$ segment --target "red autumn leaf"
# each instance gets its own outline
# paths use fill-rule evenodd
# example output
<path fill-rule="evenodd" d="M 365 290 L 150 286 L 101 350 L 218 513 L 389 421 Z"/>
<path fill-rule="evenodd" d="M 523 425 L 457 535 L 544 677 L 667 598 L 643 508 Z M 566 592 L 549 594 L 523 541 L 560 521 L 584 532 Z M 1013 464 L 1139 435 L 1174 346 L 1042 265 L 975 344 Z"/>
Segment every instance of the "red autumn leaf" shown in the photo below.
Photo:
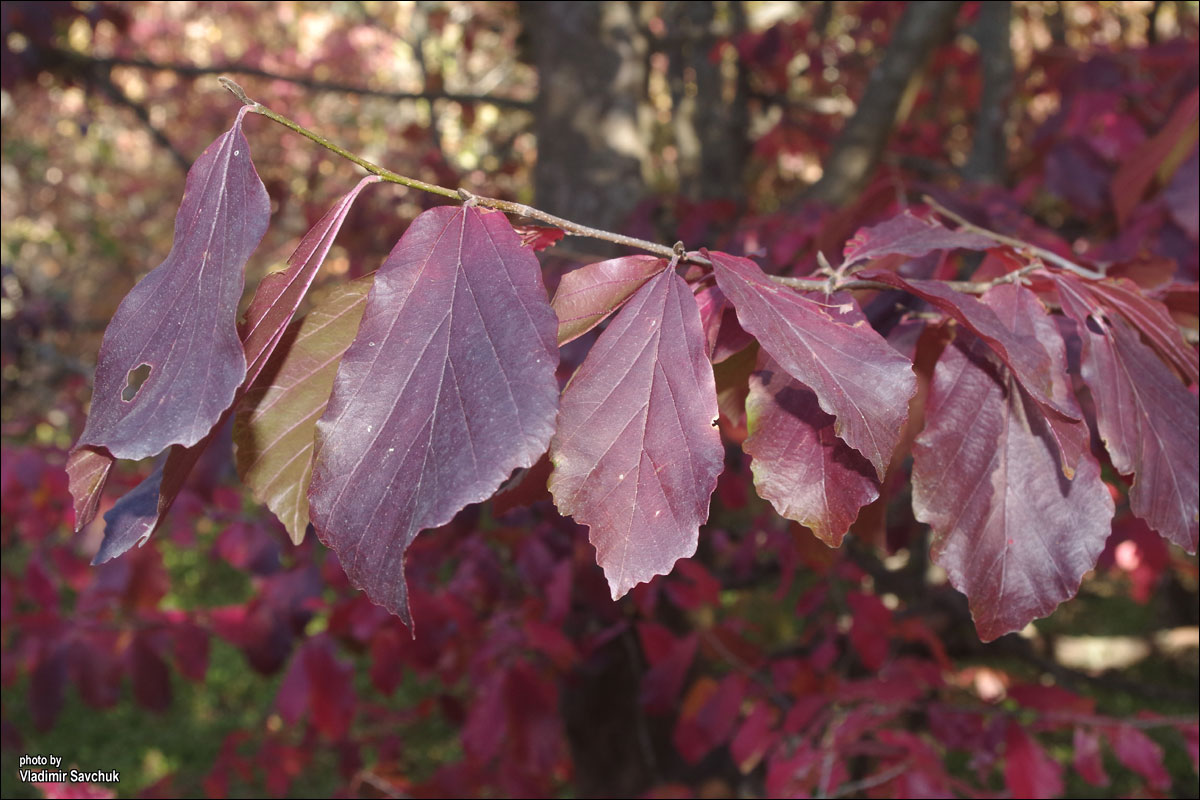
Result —
<path fill-rule="evenodd" d="M 366 176 L 349 192 L 342 197 L 306 234 L 288 260 L 288 268 L 267 275 L 260 283 L 246 312 L 241 334 L 247 365 L 246 388 L 253 384 L 272 354 L 324 261 L 354 202 L 365 187 L 380 180 L 377 176 Z"/>
<path fill-rule="evenodd" d="M 678 698 L 695 657 L 699 642 L 698 634 L 694 633 L 678 639 L 664 627 L 655 623 L 638 623 L 637 631 L 649 668 L 643 676 L 639 689 L 639 703 L 651 714 L 667 714 L 675 709 Z"/>
<path fill-rule="evenodd" d="M 683 759 L 690 764 L 697 764 L 712 750 L 728 741 L 733 731 L 747 687 L 745 677 L 739 674 L 730 674 L 718 681 L 706 676 L 693 683 L 684 700 L 673 734 L 672 740 Z"/>
<path fill-rule="evenodd" d="M 1163 764 L 1163 752 L 1161 747 L 1143 732 L 1131 725 L 1119 724 L 1109 729 L 1109 740 L 1115 755 L 1122 764 L 1144 778 L 1151 789 L 1163 793 L 1171 787 L 1171 779 Z"/>
<path fill-rule="evenodd" d="M 966 231 L 949 230 L 936 220 L 924 220 L 906 211 L 901 214 L 873 227 L 860 228 L 846 244 L 843 250 L 843 266 L 894 254 L 917 258 L 939 250 L 964 249 L 983 251 L 995 248 L 999 245 L 990 238 Z"/>
<path fill-rule="evenodd" d="M 670 571 L 676 561 L 694 554 L 700 526 L 707 518 L 710 498 L 723 465 L 723 450 L 715 424 L 717 413 L 714 373 L 706 355 L 698 310 L 688 284 L 669 268 L 643 286 L 601 335 L 563 393 L 558 429 L 550 448 L 554 468 L 549 485 L 559 511 L 590 527 L 590 538 L 615 600 L 639 583 Z"/>
<path fill-rule="evenodd" d="M 1004 770 L 1005 783 L 1011 796 L 1015 798 L 1053 798 L 1063 794 L 1062 767 L 1047 754 L 1040 744 L 1015 721 L 1011 721 L 1006 728 L 1006 758 Z"/>
<path fill-rule="evenodd" d="M 980 637 L 986 641 L 1019 629 L 1075 594 L 1083 575 L 1094 566 L 1109 533 L 1114 504 L 1100 476 L 1099 463 L 1089 454 L 1077 461 L 1074 478 L 1067 479 L 1059 468 L 1055 444 L 1041 408 L 1028 397 L 1008 371 L 989 361 L 989 350 L 965 330 L 944 352 L 936 367 L 926 409 L 926 427 L 914 444 L 913 507 L 917 518 L 933 527 L 932 558 L 947 571 L 951 583 L 968 597 Z"/>
<path fill-rule="evenodd" d="M 1086 781 L 1095 786 L 1107 786 L 1109 782 L 1109 777 L 1104 767 L 1100 738 L 1094 729 L 1077 726 L 1073 733 L 1073 763 L 1075 771 Z"/>
<path fill-rule="evenodd" d="M 1066 477 L 1073 478 L 1077 464 L 1081 458 L 1090 458 L 1090 433 L 1074 394 L 1067 371 L 1067 357 L 1065 345 L 1057 325 L 1033 292 L 1014 284 L 1004 284 L 990 289 L 982 299 L 983 303 L 994 311 L 1002 323 L 1032 346 L 1036 346 L 1044 352 L 1050 363 L 1051 396 L 1054 406 L 1041 408 L 1043 418 L 1059 452 L 1061 469 Z M 1067 409 L 1075 417 L 1068 417 L 1058 413 L 1055 408 Z"/>
<path fill-rule="evenodd" d="M 756 768 L 766 754 L 780 738 L 780 733 L 772 728 L 776 714 L 770 705 L 764 702 L 758 702 L 746 718 L 730 742 L 730 754 L 739 770 L 744 775 L 748 774 Z"/>
<path fill-rule="evenodd" d="M 522 245 L 536 252 L 546 249 L 554 245 L 564 237 L 565 231 L 559 228 L 533 225 L 518 225 L 513 228 L 520 238 Z"/>
<path fill-rule="evenodd" d="M 1069 419 L 1079 419 L 1078 409 L 1061 403 L 1054 395 L 1054 374 L 1053 365 L 1044 348 L 1028 335 L 1013 331 L 1003 323 L 992 309 L 976 298 L 954 290 L 939 281 L 906 279 L 893 272 L 878 270 L 866 270 L 857 275 L 863 279 L 883 282 L 909 292 L 929 302 L 956 320 L 985 342 L 1000 358 L 1037 402 L 1058 412 Z"/>
<path fill-rule="evenodd" d="M 1107 313 L 1080 288 L 1081 280 L 1058 274 L 1056 281 L 1064 312 L 1073 319 L 1083 344 L 1081 372 L 1095 403 L 1099 433 L 1118 472 L 1135 476 L 1129 499 L 1133 512 L 1166 538 L 1193 553 L 1197 550 L 1200 491 L 1197 457 L 1200 416 L 1197 395 L 1189 391 L 1156 354 L 1120 317 Z"/>
<path fill-rule="evenodd" d="M 241 129 L 244 108 L 231 129 L 211 144 L 189 171 L 184 197 L 177 216 L 174 246 L 165 261 L 142 279 L 123 300 L 106 330 L 98 358 L 92 404 L 86 426 L 75 447 L 105 448 L 113 457 L 138 460 L 157 454 L 173 444 L 191 446 L 204 438 L 231 404 L 246 375 L 246 362 L 236 328 L 236 314 L 244 283 L 243 267 L 265 232 L 270 216 L 270 201 L 250 159 L 249 147 Z"/>
<path fill-rule="evenodd" d="M 716 252 L 710 253 L 718 285 L 735 306 L 742 327 L 757 338 L 762 348 L 793 378 L 815 393 L 822 411 L 835 417 L 835 431 L 842 440 L 863 455 L 882 478 L 907 420 L 909 401 L 916 392 L 916 382 L 910 361 L 892 348 L 864 319 L 848 325 L 824 305 L 773 282 L 751 260 Z"/>
<path fill-rule="evenodd" d="M 577 338 L 594 327 L 623 304 L 654 275 L 666 268 L 667 260 L 647 255 L 632 255 L 586 265 L 563 276 L 551 304 L 559 320 L 558 344 L 562 345 Z"/>
<path fill-rule="evenodd" d="M 556 322 L 545 297 L 539 266 L 502 214 L 473 208 L 438 207 L 421 214 L 411 225 L 377 273 L 355 341 L 342 358 L 330 400 L 318 427 L 313 479 L 309 489 L 310 515 L 320 539 L 335 550 L 352 584 L 365 590 L 371 599 L 411 623 L 404 572 L 405 551 L 420 530 L 444 524 L 467 504 L 487 499 L 515 468 L 532 466 L 552 436 L 558 396 Z"/>
<path fill-rule="evenodd" d="M 704 332 L 709 356 L 713 364 L 721 363 L 751 344 L 754 340 L 738 323 L 735 309 L 717 286 L 707 286 L 695 294 Z"/>
<path fill-rule="evenodd" d="M 760 496 L 769 501 L 780 515 L 804 525 L 830 546 L 837 547 L 862 508 L 879 497 L 879 480 L 869 461 L 835 435 L 835 418 L 821 410 L 815 394 L 786 374 L 765 351 L 760 351 L 757 368 L 751 377 L 746 406 L 748 436 L 742 448 L 750 456 L 755 486 Z"/>
<path fill-rule="evenodd" d="M 1185 343 L 1178 327 L 1163 304 L 1144 295 L 1135 284 L 1127 280 L 1086 281 L 1063 275 L 1063 279 L 1072 281 L 1073 288 L 1085 290 L 1098 302 L 1118 312 L 1149 341 L 1152 346 L 1190 382 L 1200 381 L 1200 359 L 1196 350 Z"/>

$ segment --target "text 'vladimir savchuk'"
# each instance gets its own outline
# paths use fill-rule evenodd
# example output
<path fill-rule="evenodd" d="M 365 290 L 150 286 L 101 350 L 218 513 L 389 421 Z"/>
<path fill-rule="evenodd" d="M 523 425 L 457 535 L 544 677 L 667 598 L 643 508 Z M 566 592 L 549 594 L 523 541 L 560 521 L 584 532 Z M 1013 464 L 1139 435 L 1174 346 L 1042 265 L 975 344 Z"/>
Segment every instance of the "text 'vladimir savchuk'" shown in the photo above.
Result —
<path fill-rule="evenodd" d="M 21 755 L 19 762 L 19 780 L 26 782 L 49 783 L 119 783 L 119 770 L 96 770 L 86 771 L 72 768 L 68 770 L 61 769 L 62 757 L 53 755 Z"/>

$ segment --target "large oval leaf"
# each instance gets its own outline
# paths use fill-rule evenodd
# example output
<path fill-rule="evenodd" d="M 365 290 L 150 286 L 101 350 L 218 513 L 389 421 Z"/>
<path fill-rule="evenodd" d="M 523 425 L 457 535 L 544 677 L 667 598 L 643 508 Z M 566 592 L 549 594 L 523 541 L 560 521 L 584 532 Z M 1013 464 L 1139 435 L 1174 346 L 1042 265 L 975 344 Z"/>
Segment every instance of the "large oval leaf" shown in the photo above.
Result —
<path fill-rule="evenodd" d="M 114 457 L 136 460 L 152 456 L 175 444 L 191 446 L 205 437 L 232 402 L 246 374 L 246 361 L 236 325 L 236 311 L 244 286 L 244 265 L 266 231 L 270 213 L 269 197 L 250 159 L 250 150 L 241 128 L 244 109 L 231 129 L 211 144 L 189 171 L 183 200 L 177 215 L 173 247 L 165 261 L 147 275 L 126 295 L 106 330 L 98 358 L 93 399 L 85 429 L 76 446 L 103 447 Z"/>
<path fill-rule="evenodd" d="M 1200 471 L 1196 454 L 1200 445 L 1200 401 L 1119 316 L 1107 312 L 1089 291 L 1085 282 L 1062 273 L 1055 278 L 1064 312 L 1075 322 L 1082 344 L 1081 372 L 1095 403 L 1098 429 L 1118 473 L 1134 475 L 1130 498 L 1131 511 L 1164 537 L 1193 553 L 1197 551 L 1200 514 Z"/>
<path fill-rule="evenodd" d="M 757 368 L 750 380 L 745 410 L 749 435 L 742 446 L 750 457 L 755 486 L 760 496 L 772 503 L 778 513 L 807 527 L 828 545 L 837 547 L 862 508 L 879 497 L 879 481 L 869 461 L 834 434 L 834 417 L 821 410 L 814 393 L 793 379 L 764 352 L 760 352 Z"/>
<path fill-rule="evenodd" d="M 723 465 L 723 451 L 715 424 L 717 415 L 716 390 L 696 303 L 688 284 L 669 268 L 642 286 L 599 338 L 563 394 L 558 432 L 550 448 L 554 469 L 549 486 L 559 510 L 586 525 L 615 600 L 639 583 L 668 572 L 677 560 L 694 554 L 700 525 L 707 519 L 710 496 Z"/>
<path fill-rule="evenodd" d="M 1045 420 L 1043 407 L 1030 398 L 1008 370 L 990 361 L 991 352 L 983 341 L 962 330 L 937 363 L 926 409 L 926 428 L 914 443 L 913 504 L 916 517 L 933 528 L 932 559 L 946 570 L 951 583 L 967 596 L 979 635 L 985 641 L 1022 628 L 1033 619 L 1045 615 L 1076 593 L 1084 574 L 1094 566 L 1109 533 L 1114 507 L 1095 458 L 1086 452 L 1075 465 L 1074 479 L 1068 479 L 1059 468 L 1057 446 Z"/>
<path fill-rule="evenodd" d="M 487 499 L 515 468 L 531 466 L 544 451 L 553 433 L 558 397 L 556 319 L 546 299 L 538 263 L 502 214 L 471 207 L 440 207 L 425 212 L 414 221 L 377 273 L 357 337 L 342 359 L 328 406 L 318 425 L 313 479 L 309 490 L 310 516 L 320 539 L 335 550 L 349 578 L 375 601 L 410 622 L 404 572 L 404 552 L 419 531 L 446 523 L 465 505 Z"/>

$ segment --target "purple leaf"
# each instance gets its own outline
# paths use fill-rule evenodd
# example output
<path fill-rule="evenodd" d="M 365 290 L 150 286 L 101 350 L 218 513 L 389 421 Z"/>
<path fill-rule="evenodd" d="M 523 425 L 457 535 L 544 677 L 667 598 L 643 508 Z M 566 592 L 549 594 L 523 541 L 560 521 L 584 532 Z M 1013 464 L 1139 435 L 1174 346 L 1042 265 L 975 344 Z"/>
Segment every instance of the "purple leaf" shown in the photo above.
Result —
<path fill-rule="evenodd" d="M 563 393 L 558 430 L 550 449 L 554 470 L 549 485 L 559 511 L 586 525 L 615 600 L 635 585 L 670 571 L 676 561 L 694 554 L 700 525 L 707 519 L 710 496 L 723 465 L 723 450 L 715 424 L 717 409 L 713 370 L 707 358 L 698 310 L 688 284 L 669 268 L 641 287 L 599 338 Z"/>
<path fill-rule="evenodd" d="M 709 285 L 695 294 L 700 314 L 710 360 L 714 365 L 722 362 L 751 344 L 754 340 L 738 323 L 735 309 L 718 287 Z"/>
<path fill-rule="evenodd" d="M 336 204 L 305 236 L 290 258 L 287 269 L 266 276 L 260 283 L 250 304 L 242 330 L 244 361 L 248 366 L 243 383 L 237 390 L 234 402 L 201 441 L 188 447 L 177 445 L 171 447 L 165 460 L 141 483 L 118 501 L 105 516 L 106 525 L 104 539 L 93 563 L 102 563 L 122 554 L 135 545 L 141 545 L 151 536 L 166 515 L 200 457 L 266 365 L 325 257 L 353 202 L 364 187 L 379 180 L 371 176 L 365 178 Z M 68 466 L 74 488 L 77 474 L 82 492 L 86 462 L 73 456 Z M 75 494 L 77 506 L 82 495 Z M 303 486 L 296 490 L 303 496 Z"/>
<path fill-rule="evenodd" d="M 1055 275 L 1063 311 L 1073 319 L 1083 344 L 1081 372 L 1095 403 L 1098 429 L 1118 473 L 1135 475 L 1129 498 L 1132 511 L 1161 535 L 1192 553 L 1197 552 L 1200 482 L 1197 459 L 1200 419 L 1197 395 L 1189 391 L 1156 354 L 1120 317 L 1108 314 L 1088 293 L 1082 281 L 1071 276 Z"/>
<path fill-rule="evenodd" d="M 655 274 L 666 268 L 667 260 L 647 255 L 633 255 L 590 264 L 568 273 L 563 277 L 552 301 L 552 306 L 559 320 L 558 343 L 562 345 L 586 333 L 619 307 Z"/>
<path fill-rule="evenodd" d="M 843 266 L 894 254 L 917 258 L 938 250 L 965 249 L 983 251 L 999 247 L 998 243 L 990 238 L 974 233 L 947 229 L 936 220 L 923 220 L 907 211 L 876 226 L 859 229 L 843 248 Z"/>
<path fill-rule="evenodd" d="M 913 446 L 913 509 L 918 519 L 932 525 L 932 559 L 947 571 L 950 582 L 967 596 L 979 635 L 986 641 L 1022 628 L 1035 617 L 1044 616 L 1075 594 L 1084 574 L 1093 567 L 1109 533 L 1114 507 L 1095 459 L 1088 453 L 1075 464 L 1075 477 L 1069 481 L 1058 468 L 1057 449 L 1039 405 L 1029 399 L 1008 371 L 991 363 L 987 346 L 963 330 L 954 343 L 946 348 L 935 369 L 926 409 L 926 427 Z"/>
<path fill-rule="evenodd" d="M 749 435 L 742 448 L 751 457 L 755 486 L 760 496 L 771 502 L 780 515 L 806 526 L 830 546 L 837 547 L 862 507 L 879 497 L 879 481 L 871 464 L 834 434 L 835 419 L 821 410 L 814 394 L 789 376 L 764 352 L 760 352 L 757 368 L 751 378 L 746 410 Z"/>
<path fill-rule="evenodd" d="M 882 478 L 907 420 L 909 402 L 916 392 L 916 381 L 910 361 L 891 347 L 864 319 L 848 324 L 838 319 L 827 306 L 773 282 L 751 260 L 715 252 L 710 254 L 719 287 L 735 306 L 741 326 L 756 337 L 764 350 L 792 377 L 815 393 L 822 411 L 835 417 L 835 432 L 844 441 L 868 459 Z"/>
<path fill-rule="evenodd" d="M 320 539 L 335 550 L 350 580 L 376 602 L 411 623 L 404 573 L 405 550 L 419 531 L 446 523 L 465 505 L 487 499 L 515 468 L 531 466 L 545 449 L 553 433 L 558 394 L 556 320 L 547 302 L 536 257 L 524 247 L 503 214 L 473 208 L 436 207 L 418 216 L 377 273 L 356 338 L 343 357 L 328 406 L 318 425 L 313 479 L 309 491 L 310 515 Z"/>
<path fill-rule="evenodd" d="M 1031 290 L 1012 284 L 1003 284 L 989 290 L 983 298 L 984 304 L 991 308 L 1008 328 L 1044 350 L 1050 361 L 1051 396 L 1056 406 L 1070 410 L 1076 418 L 1065 417 L 1050 408 L 1043 408 L 1043 417 L 1057 445 L 1061 458 L 1061 468 L 1066 478 L 1073 478 L 1079 458 L 1090 457 L 1090 434 L 1072 390 L 1067 372 L 1067 361 L 1065 344 L 1056 324 Z"/>
<path fill-rule="evenodd" d="M 955 291 L 940 281 L 928 280 L 907 280 L 895 273 L 882 270 L 866 270 L 857 274 L 859 278 L 883 282 L 909 292 L 929 302 L 955 319 L 984 341 L 1004 362 L 1035 400 L 1071 419 L 1079 419 L 1078 409 L 1055 398 L 1052 364 L 1046 350 L 1028 335 L 1014 332 L 1001 321 L 994 311 L 977 298 Z"/>
<path fill-rule="evenodd" d="M 1119 312 L 1131 325 L 1145 336 L 1151 345 L 1192 384 L 1200 378 L 1200 369 L 1197 351 L 1185 343 L 1178 326 L 1164 305 L 1145 296 L 1131 280 L 1090 281 L 1071 279 L 1076 288 L 1083 287 L 1099 302 Z"/>
<path fill-rule="evenodd" d="M 191 446 L 205 437 L 232 402 L 246 374 L 246 361 L 236 327 L 236 311 L 244 286 L 244 265 L 265 232 L 270 214 L 269 198 L 250 160 L 249 146 L 242 132 L 243 108 L 232 128 L 211 144 L 189 171 L 185 193 L 176 219 L 175 240 L 166 260 L 142 279 L 123 300 L 108 327 L 99 353 L 91 411 L 77 446 L 104 448 L 114 457 L 138 460 L 157 454 L 173 444 Z"/>

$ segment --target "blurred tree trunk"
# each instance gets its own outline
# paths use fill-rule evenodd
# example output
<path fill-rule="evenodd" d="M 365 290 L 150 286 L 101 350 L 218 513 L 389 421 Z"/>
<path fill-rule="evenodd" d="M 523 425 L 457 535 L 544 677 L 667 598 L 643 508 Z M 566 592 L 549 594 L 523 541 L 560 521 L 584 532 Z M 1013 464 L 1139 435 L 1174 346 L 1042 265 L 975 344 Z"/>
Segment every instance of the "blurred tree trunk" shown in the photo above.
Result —
<path fill-rule="evenodd" d="M 672 127 L 677 156 L 680 194 L 691 200 L 700 201 L 740 195 L 744 168 L 749 150 L 748 123 L 744 74 L 735 66 L 736 74 L 726 74 L 721 63 L 710 57 L 718 38 L 718 16 L 714 2 L 692 2 L 672 0 L 664 4 L 662 15 L 667 31 L 672 101 Z M 742 2 L 724 3 L 726 33 L 734 37 L 745 28 L 745 16 Z"/>
<path fill-rule="evenodd" d="M 837 206 L 847 205 L 860 193 L 874 173 L 896 121 L 904 97 L 920 77 L 925 65 L 935 49 L 951 35 L 955 18 L 962 3 L 933 0 L 915 0 L 906 6 L 883 58 L 873 71 L 855 113 L 838 137 L 819 181 L 810 188 L 807 197 Z"/>
<path fill-rule="evenodd" d="M 1010 0 L 995 0 L 981 5 L 974 35 L 980 47 L 980 66 L 982 74 L 982 89 L 979 108 L 976 117 L 972 150 L 963 171 L 964 176 L 970 180 L 987 183 L 1004 184 L 1006 176 L 1007 156 L 1006 132 L 1014 78 L 1014 62 L 1010 38 L 1012 9 Z"/>
<path fill-rule="evenodd" d="M 543 210 L 601 228 L 618 229 L 644 194 L 643 163 L 647 149 L 641 104 L 645 96 L 647 42 L 637 23 L 631 3 L 575 0 L 571 2 L 522 2 L 519 9 L 530 37 L 533 59 L 539 75 L 539 94 L 535 106 L 535 129 L 539 153 L 535 170 L 535 204 Z"/>

